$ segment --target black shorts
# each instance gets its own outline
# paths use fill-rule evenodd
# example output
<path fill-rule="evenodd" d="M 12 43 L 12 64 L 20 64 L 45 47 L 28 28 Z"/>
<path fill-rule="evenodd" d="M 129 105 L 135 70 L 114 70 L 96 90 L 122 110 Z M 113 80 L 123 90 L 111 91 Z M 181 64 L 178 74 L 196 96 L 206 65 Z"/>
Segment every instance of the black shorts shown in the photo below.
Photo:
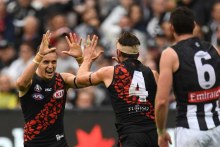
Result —
<path fill-rule="evenodd" d="M 63 141 L 59 141 L 52 143 L 48 144 L 42 143 L 44 144 L 36 143 L 24 143 L 24 147 L 69 147 L 66 142 L 65 140 L 61 140 Z"/>
<path fill-rule="evenodd" d="M 152 131 L 148 133 L 134 133 L 126 135 L 123 135 L 119 137 L 119 139 L 117 147 L 159 147 L 158 144 L 158 136 L 156 131 Z"/>

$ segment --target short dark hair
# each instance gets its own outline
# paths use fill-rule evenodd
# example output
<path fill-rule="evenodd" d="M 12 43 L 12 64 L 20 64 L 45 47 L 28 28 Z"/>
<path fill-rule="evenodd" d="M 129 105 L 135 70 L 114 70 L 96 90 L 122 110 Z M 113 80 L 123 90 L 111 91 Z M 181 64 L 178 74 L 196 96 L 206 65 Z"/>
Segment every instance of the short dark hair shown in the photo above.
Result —
<path fill-rule="evenodd" d="M 138 38 L 133 34 L 129 32 L 123 32 L 119 38 L 118 41 L 122 46 L 133 46 L 140 45 L 140 42 Z"/>
<path fill-rule="evenodd" d="M 130 32 L 124 31 L 126 32 L 123 32 L 118 40 L 118 44 L 119 43 L 123 46 L 132 46 L 130 47 L 140 45 L 140 41 L 139 40 L 135 35 Z M 129 54 L 122 52 L 121 51 L 121 55 L 125 58 L 130 58 L 137 59 L 139 55 L 139 53 L 135 54 Z"/>
<path fill-rule="evenodd" d="M 195 26 L 194 22 L 195 20 L 193 12 L 188 8 L 186 7 L 178 7 L 178 8 L 174 10 L 171 14 L 170 18 L 170 22 L 173 26 L 174 27 L 174 31 L 179 35 L 186 34 L 192 34 L 193 32 L 193 30 Z"/>

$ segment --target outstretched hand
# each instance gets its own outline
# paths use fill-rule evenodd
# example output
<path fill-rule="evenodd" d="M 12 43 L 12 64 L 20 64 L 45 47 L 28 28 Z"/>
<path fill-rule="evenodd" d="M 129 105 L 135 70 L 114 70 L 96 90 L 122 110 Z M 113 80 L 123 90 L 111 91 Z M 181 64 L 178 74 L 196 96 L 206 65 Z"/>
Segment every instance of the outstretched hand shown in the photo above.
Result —
<path fill-rule="evenodd" d="M 51 34 L 49 30 L 44 34 L 43 35 L 42 40 L 40 45 L 39 50 L 40 55 L 46 55 L 46 54 L 54 51 L 55 50 L 57 49 L 55 48 L 49 48 L 49 45 Z"/>
<path fill-rule="evenodd" d="M 102 50 L 97 50 L 96 48 L 98 40 L 98 36 L 94 35 L 93 36 L 91 41 L 90 36 L 89 34 L 85 43 L 84 41 L 84 60 L 91 60 L 93 61 L 97 59 L 103 52 Z"/>
<path fill-rule="evenodd" d="M 66 54 L 75 58 L 82 57 L 82 52 L 81 45 L 82 39 L 78 39 L 75 33 L 70 33 L 68 34 L 70 35 L 65 37 L 67 42 L 69 46 L 69 50 L 67 51 L 62 51 L 62 53 Z"/>

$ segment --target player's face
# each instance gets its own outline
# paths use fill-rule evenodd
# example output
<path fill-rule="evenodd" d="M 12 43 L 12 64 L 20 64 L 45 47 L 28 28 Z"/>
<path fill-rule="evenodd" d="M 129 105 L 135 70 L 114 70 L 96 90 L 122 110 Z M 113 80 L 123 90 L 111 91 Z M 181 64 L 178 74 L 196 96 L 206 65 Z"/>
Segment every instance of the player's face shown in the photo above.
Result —
<path fill-rule="evenodd" d="M 38 70 L 38 72 L 43 79 L 47 80 L 52 79 L 52 78 L 54 75 L 56 70 L 57 62 L 57 54 L 54 52 L 50 53 L 49 53 L 45 55 L 43 59 L 39 65 Z"/>

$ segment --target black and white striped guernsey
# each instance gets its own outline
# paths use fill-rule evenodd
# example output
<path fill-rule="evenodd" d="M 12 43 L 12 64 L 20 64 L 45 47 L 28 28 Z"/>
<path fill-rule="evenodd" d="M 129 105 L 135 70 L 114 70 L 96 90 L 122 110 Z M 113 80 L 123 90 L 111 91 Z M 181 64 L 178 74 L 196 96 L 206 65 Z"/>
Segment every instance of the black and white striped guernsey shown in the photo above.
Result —
<path fill-rule="evenodd" d="M 210 44 L 206 42 L 202 41 L 195 37 L 181 41 L 172 47 L 178 55 L 179 63 L 179 68 L 173 75 L 173 87 L 174 93 L 176 97 L 177 103 L 177 127 L 181 127 L 193 129 L 203 130 L 207 130 L 215 127 L 220 125 L 220 110 L 219 106 L 220 90 L 220 57 L 217 52 L 215 48 Z"/>

